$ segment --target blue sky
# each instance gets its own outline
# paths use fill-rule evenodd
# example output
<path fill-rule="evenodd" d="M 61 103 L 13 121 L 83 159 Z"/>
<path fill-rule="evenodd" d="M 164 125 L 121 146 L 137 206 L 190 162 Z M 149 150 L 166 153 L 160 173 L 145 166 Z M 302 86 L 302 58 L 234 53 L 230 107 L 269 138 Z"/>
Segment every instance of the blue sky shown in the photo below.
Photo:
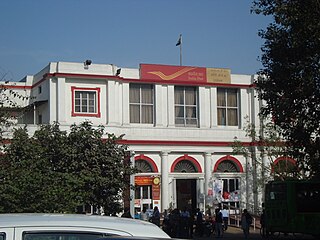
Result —
<path fill-rule="evenodd" d="M 189 66 L 230 68 L 232 73 L 241 74 L 253 74 L 262 67 L 258 59 L 261 54 L 261 48 L 263 41 L 257 34 L 259 29 L 264 29 L 270 21 L 267 17 L 254 15 L 249 12 L 253 0 L 52 0 L 0 0 L 0 77 L 7 73 L 6 78 L 12 81 L 18 81 L 26 75 L 36 74 L 50 62 L 57 61 L 63 61 L 82 62 L 87 59 L 91 59 L 93 63 L 111 63 L 121 67 L 138 68 L 140 63 L 179 65 L 179 47 L 175 46 L 180 33 L 183 37 L 182 54 L 182 65 Z"/>

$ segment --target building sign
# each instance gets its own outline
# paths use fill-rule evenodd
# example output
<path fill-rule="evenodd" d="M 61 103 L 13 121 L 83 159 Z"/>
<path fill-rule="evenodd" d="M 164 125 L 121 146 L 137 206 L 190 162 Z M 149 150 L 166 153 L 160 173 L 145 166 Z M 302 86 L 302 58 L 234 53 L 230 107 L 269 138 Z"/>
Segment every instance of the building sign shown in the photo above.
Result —
<path fill-rule="evenodd" d="M 152 64 L 140 64 L 140 79 L 147 79 L 167 81 L 177 82 L 181 81 L 197 83 L 231 83 L 231 73 L 230 69 L 214 68 L 193 67 L 183 66 L 156 65 Z"/>
<path fill-rule="evenodd" d="M 135 179 L 135 184 L 136 186 L 140 186 L 151 185 L 152 187 L 152 199 L 155 200 L 160 200 L 160 177 L 148 176 L 136 176 Z"/>

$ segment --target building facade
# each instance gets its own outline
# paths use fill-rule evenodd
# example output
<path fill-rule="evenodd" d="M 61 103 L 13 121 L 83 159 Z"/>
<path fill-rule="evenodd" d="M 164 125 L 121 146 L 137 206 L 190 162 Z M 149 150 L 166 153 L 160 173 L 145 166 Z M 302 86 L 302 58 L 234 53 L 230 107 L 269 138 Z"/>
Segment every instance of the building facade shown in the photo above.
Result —
<path fill-rule="evenodd" d="M 258 131 L 260 123 L 258 115 L 261 104 L 257 98 L 253 84 L 255 75 L 243 75 L 231 74 L 229 69 L 224 69 L 146 64 L 141 64 L 138 69 L 120 68 L 111 64 L 92 64 L 90 60 L 83 63 L 53 62 L 33 76 L 27 76 L 19 82 L 7 86 L 31 98 L 19 102 L 30 110 L 19 119 L 19 123 L 28 124 L 29 132 L 36 130 L 39 124 L 59 122 L 61 129 L 67 130 L 71 124 L 88 120 L 97 126 L 104 125 L 107 131 L 119 135 L 125 134 L 123 142 L 128 145 L 132 155 L 132 162 L 141 172 L 131 178 L 136 187 L 131 193 L 131 211 L 139 211 L 157 206 L 163 211 L 167 209 L 188 207 L 194 209 L 198 207 L 203 210 L 209 207 L 222 202 L 232 207 L 250 208 L 254 203 L 260 205 L 263 197 L 261 193 L 256 197 L 252 188 L 255 183 L 252 171 L 253 159 L 239 155 L 234 155 L 232 145 L 236 139 L 248 145 L 252 141 L 243 129 L 249 123 L 255 125 Z"/>

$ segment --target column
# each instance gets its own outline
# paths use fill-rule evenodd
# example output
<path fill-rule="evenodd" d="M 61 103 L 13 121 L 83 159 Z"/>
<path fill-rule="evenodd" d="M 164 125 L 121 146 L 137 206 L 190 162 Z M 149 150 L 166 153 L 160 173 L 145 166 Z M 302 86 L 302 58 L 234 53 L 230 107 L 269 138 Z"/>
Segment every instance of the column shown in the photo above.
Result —
<path fill-rule="evenodd" d="M 134 206 L 135 192 L 134 188 L 131 188 L 130 186 L 130 210 L 131 216 L 134 216 Z M 134 151 L 130 151 L 130 164 L 133 168 L 135 166 L 135 162 L 134 157 L 135 153 Z M 136 175 L 132 174 L 130 176 L 130 185 L 133 186 L 135 185 L 135 176 Z"/>
<path fill-rule="evenodd" d="M 169 188 L 168 190 L 169 183 L 169 179 L 168 160 L 168 156 L 169 152 L 167 151 L 162 151 L 160 155 L 161 155 L 161 212 L 165 211 L 163 210 L 169 208 Z"/>
<path fill-rule="evenodd" d="M 209 184 L 211 176 L 212 169 L 211 168 L 211 152 L 205 152 L 204 155 L 204 174 L 205 172 L 204 179 L 205 177 L 204 182 L 205 180 L 204 185 L 205 183 L 204 190 L 205 196 L 208 196 Z"/>

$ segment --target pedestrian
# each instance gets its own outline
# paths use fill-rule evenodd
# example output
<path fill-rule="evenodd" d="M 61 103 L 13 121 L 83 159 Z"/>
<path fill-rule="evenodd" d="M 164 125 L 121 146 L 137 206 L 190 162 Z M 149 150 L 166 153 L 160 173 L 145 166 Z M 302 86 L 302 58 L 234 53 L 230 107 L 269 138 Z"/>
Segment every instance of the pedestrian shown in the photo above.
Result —
<path fill-rule="evenodd" d="M 248 238 L 250 225 L 252 224 L 252 216 L 248 213 L 247 209 L 244 209 L 241 217 L 241 227 L 243 231 L 244 235 L 246 239 Z"/>
<path fill-rule="evenodd" d="M 168 235 L 173 238 L 177 238 L 179 234 L 180 230 L 179 231 L 180 216 L 180 212 L 178 208 L 174 208 L 176 209 L 173 209 L 169 216 L 169 222 L 171 230 L 171 234 Z"/>
<path fill-rule="evenodd" d="M 224 231 L 226 231 L 228 227 L 229 215 L 229 211 L 228 211 L 226 206 L 224 206 L 224 207 L 221 211 L 223 218 Z"/>
<path fill-rule="evenodd" d="M 182 210 L 180 214 L 180 218 L 179 237 L 182 238 L 189 238 L 189 224 L 190 214 L 186 206 L 183 211 Z"/>
<path fill-rule="evenodd" d="M 203 215 L 199 208 L 197 208 L 196 213 L 196 232 L 198 236 L 202 237 L 203 233 Z"/>
<path fill-rule="evenodd" d="M 223 230 L 222 226 L 223 220 L 223 216 L 220 210 L 222 209 L 218 208 L 215 211 L 215 227 L 216 227 L 215 231 L 216 233 L 218 238 L 221 237 L 223 237 Z"/>
<path fill-rule="evenodd" d="M 148 217 L 146 212 L 146 208 L 143 208 L 142 212 L 140 214 L 140 220 L 147 221 L 148 221 Z"/>
<path fill-rule="evenodd" d="M 160 227 L 160 214 L 159 210 L 157 206 L 155 206 L 153 211 L 152 218 L 151 217 L 152 223 L 153 223 L 159 227 Z"/>

